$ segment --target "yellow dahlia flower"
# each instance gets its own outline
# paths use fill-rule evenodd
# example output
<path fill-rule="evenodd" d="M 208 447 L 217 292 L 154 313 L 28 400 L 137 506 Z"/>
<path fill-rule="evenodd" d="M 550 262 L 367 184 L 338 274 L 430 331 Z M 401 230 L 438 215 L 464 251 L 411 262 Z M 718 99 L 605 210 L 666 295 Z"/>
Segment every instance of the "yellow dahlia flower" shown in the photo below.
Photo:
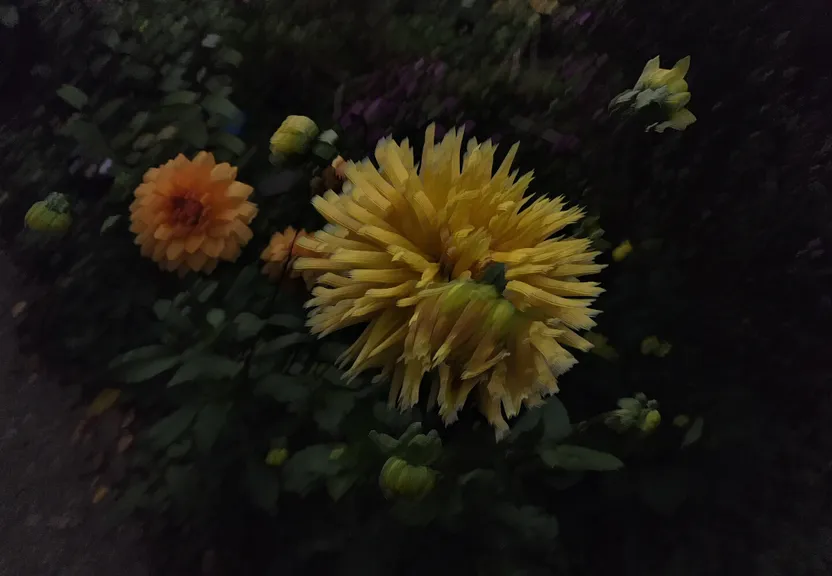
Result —
<path fill-rule="evenodd" d="M 595 325 L 589 304 L 603 290 L 595 283 L 578 281 L 581 276 L 598 272 L 603 266 L 594 264 L 589 240 L 552 236 L 584 215 L 579 208 L 564 209 L 564 200 L 523 197 L 533 175 L 509 171 L 518 146 L 513 146 L 500 167 L 492 174 L 495 146 L 470 140 L 463 163 L 460 158 L 463 134 L 452 129 L 440 143 L 434 143 L 434 126 L 428 127 L 419 167 L 408 144 L 382 139 L 375 151 L 380 170 L 368 160 L 348 163 L 344 173 L 353 186 L 349 192 L 315 197 L 312 204 L 331 224 L 297 244 L 319 253 L 320 257 L 298 259 L 294 268 L 322 273 L 307 305 L 313 309 L 308 322 L 313 333 L 324 335 L 354 324 L 369 323 L 360 338 L 347 350 L 342 360 L 353 362 L 346 375 L 350 378 L 370 368 L 381 368 L 380 378 L 391 379 L 390 400 L 405 410 L 418 402 L 423 375 L 430 373 L 434 384 L 429 400 L 437 402 L 445 423 L 451 423 L 473 390 L 481 410 L 501 435 L 509 429 L 504 417 L 514 417 L 523 405 L 537 405 L 543 396 L 558 391 L 557 378 L 577 361 L 562 345 L 588 350 L 593 346 L 576 333 Z"/>
<path fill-rule="evenodd" d="M 219 260 L 235 261 L 243 246 L 251 239 L 252 233 L 248 225 L 257 213 L 256 205 L 247 201 L 253 188 L 236 180 L 237 169 L 226 163 L 216 164 L 212 153 L 200 152 L 191 160 L 180 154 L 174 159 L 156 168 L 151 168 L 144 174 L 143 182 L 135 191 L 135 199 L 131 205 L 131 230 L 136 236 L 135 242 L 140 246 L 142 255 L 153 259 L 162 269 L 183 274 L 189 270 L 211 272 Z"/>

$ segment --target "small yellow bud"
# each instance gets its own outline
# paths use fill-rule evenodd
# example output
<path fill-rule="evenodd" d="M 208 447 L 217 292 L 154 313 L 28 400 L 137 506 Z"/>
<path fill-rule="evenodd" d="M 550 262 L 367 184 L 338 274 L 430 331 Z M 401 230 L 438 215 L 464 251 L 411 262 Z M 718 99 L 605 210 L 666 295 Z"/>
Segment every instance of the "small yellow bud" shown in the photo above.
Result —
<path fill-rule="evenodd" d="M 332 460 L 337 460 L 341 458 L 345 452 L 346 448 L 342 446 L 343 447 L 338 447 L 333 449 L 330 454 L 329 459 Z"/>
<path fill-rule="evenodd" d="M 685 428 L 690 424 L 690 419 L 687 415 L 681 414 L 683 415 L 678 415 L 674 418 L 673 423 L 674 426 L 680 428 Z"/>
<path fill-rule="evenodd" d="M 650 410 L 643 418 L 641 424 L 640 422 L 639 427 L 643 432 L 647 433 L 651 432 L 657 428 L 660 424 L 661 420 L 661 416 L 658 410 Z"/>
<path fill-rule="evenodd" d="M 269 466 L 281 466 L 289 456 L 288 450 L 284 448 L 274 448 L 269 451 L 265 459 L 265 463 Z"/>
<path fill-rule="evenodd" d="M 273 154 L 281 153 L 287 155 L 297 154 L 305 151 L 320 131 L 314 121 L 307 117 L 303 116 L 288 116 L 270 139 L 270 149 Z"/>
<path fill-rule="evenodd" d="M 614 261 L 619 262 L 625 258 L 631 253 L 633 249 L 632 245 L 629 240 L 626 240 L 613 250 L 612 255 Z"/>

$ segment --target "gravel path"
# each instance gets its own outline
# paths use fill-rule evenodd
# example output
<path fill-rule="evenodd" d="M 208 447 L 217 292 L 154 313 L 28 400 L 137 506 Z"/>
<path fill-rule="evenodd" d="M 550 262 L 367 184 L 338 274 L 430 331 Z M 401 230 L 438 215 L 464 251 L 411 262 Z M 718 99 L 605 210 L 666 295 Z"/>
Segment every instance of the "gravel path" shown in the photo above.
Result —
<path fill-rule="evenodd" d="M 83 412 L 78 403 L 78 390 L 60 386 L 52 379 L 38 371 L 36 359 L 22 357 L 18 351 L 12 308 L 26 296 L 21 292 L 22 280 L 5 254 L 0 252 L 0 415 L 0 562 L 0 576 L 145 576 L 151 574 L 146 561 L 147 556 L 140 539 L 141 531 L 129 523 L 108 531 L 104 519 L 108 501 L 92 505 L 93 487 L 89 454 L 82 447 L 73 445 L 71 438 Z"/>

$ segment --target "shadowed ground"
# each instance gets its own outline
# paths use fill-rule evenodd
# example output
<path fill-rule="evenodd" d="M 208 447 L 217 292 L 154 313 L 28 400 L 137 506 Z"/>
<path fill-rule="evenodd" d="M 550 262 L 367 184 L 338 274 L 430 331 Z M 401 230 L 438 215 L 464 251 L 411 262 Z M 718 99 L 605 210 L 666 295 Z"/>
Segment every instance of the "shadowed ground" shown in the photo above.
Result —
<path fill-rule="evenodd" d="M 36 359 L 24 358 L 19 355 L 12 311 L 14 305 L 25 298 L 21 290 L 22 280 L 4 253 L 0 254 L 0 407 L 0 576 L 141 576 L 149 574 L 139 529 L 129 522 L 110 532 L 104 524 L 105 501 L 95 507 L 91 502 L 94 491 L 91 485 L 94 475 L 90 461 L 92 446 L 73 445 L 72 436 L 83 412 L 77 401 L 77 390 L 70 387 L 59 387 L 55 381 L 39 371 Z"/>

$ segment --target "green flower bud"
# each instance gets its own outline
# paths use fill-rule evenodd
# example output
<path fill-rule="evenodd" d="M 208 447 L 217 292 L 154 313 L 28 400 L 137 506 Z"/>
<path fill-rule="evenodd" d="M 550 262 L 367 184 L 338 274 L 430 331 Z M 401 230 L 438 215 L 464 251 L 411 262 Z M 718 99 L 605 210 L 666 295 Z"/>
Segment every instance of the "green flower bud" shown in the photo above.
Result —
<path fill-rule="evenodd" d="M 639 427 L 644 433 L 649 433 L 656 429 L 660 424 L 661 420 L 661 416 L 658 410 L 651 410 L 645 414 L 640 422 Z"/>
<path fill-rule="evenodd" d="M 270 139 L 270 147 L 272 154 L 278 154 L 291 155 L 301 153 L 306 151 L 314 138 L 318 135 L 319 130 L 314 121 L 307 117 L 303 116 L 288 116 Z"/>
<path fill-rule="evenodd" d="M 281 466 L 289 456 L 288 450 L 284 448 L 276 448 L 270 450 L 267 455 L 265 459 L 265 463 L 269 466 Z"/>

